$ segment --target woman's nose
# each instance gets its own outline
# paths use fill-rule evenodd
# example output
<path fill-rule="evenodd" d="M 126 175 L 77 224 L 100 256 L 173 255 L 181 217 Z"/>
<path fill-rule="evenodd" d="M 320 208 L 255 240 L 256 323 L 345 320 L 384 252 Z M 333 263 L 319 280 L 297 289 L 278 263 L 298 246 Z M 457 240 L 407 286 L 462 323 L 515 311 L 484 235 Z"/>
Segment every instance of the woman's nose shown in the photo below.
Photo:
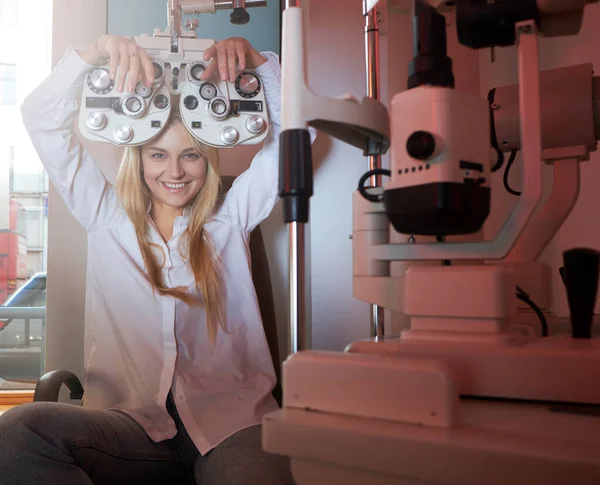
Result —
<path fill-rule="evenodd" d="M 170 161 L 169 168 L 169 174 L 172 178 L 177 179 L 182 178 L 184 175 L 184 171 L 179 159 L 175 159 Z"/>

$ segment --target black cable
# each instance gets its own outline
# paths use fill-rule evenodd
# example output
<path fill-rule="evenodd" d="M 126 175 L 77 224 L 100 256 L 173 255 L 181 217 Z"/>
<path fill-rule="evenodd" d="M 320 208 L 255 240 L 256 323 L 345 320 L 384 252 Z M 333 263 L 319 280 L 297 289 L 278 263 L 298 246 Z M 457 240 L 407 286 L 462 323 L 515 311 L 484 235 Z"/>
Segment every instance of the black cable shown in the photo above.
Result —
<path fill-rule="evenodd" d="M 527 293 L 517 286 L 517 298 L 521 301 L 527 304 L 536 314 L 540 321 L 542 329 L 542 337 L 548 337 L 549 333 L 548 324 L 546 319 L 542 311 L 531 299 Z"/>
<path fill-rule="evenodd" d="M 374 169 L 367 172 L 359 179 L 358 186 L 358 190 L 361 195 L 366 199 L 372 202 L 380 202 L 383 198 L 383 194 L 374 195 L 367 192 L 364 184 L 371 176 L 378 175 L 382 175 L 386 176 L 391 177 L 391 171 L 386 169 Z"/>
<path fill-rule="evenodd" d="M 504 171 L 503 178 L 503 183 L 506 190 L 511 194 L 517 196 L 521 195 L 521 191 L 516 191 L 510 187 L 508 179 L 510 170 L 516 158 L 517 150 L 512 150 L 508 161 Z"/>
<path fill-rule="evenodd" d="M 490 120 L 490 127 L 491 143 L 493 148 L 496 152 L 497 156 L 497 160 L 491 170 L 491 172 L 495 172 L 501 169 L 504 163 L 504 153 L 500 150 L 496 135 L 495 116 L 495 110 L 497 107 L 495 104 L 495 100 L 496 88 L 492 88 L 488 93 L 488 97 Z"/>
<path fill-rule="evenodd" d="M 497 159 L 494 165 L 491 169 L 492 173 L 497 171 L 501 169 L 504 163 L 504 153 L 498 148 L 494 146 L 495 147 L 493 147 L 497 154 Z"/>

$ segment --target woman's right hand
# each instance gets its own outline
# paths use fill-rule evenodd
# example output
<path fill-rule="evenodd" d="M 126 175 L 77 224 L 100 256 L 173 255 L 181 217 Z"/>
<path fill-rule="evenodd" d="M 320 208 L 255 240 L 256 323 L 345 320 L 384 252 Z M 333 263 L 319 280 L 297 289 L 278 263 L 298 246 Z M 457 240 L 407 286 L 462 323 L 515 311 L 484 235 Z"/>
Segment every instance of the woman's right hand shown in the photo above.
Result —
<path fill-rule="evenodd" d="M 126 88 L 128 92 L 133 92 L 140 81 L 150 88 L 154 81 L 154 67 L 151 59 L 146 52 L 133 41 L 125 37 L 110 35 L 103 35 L 90 47 L 81 53 L 81 57 L 89 64 L 99 66 L 105 64 L 108 58 L 110 62 L 109 67 L 111 79 L 115 80 L 116 87 L 120 93 Z"/>

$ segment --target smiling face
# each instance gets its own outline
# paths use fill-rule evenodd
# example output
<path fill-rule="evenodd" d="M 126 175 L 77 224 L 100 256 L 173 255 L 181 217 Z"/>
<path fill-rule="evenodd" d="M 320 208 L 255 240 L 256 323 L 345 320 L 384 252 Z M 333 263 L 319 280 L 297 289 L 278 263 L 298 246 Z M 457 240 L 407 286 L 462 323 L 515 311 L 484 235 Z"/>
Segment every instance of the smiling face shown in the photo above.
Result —
<path fill-rule="evenodd" d="M 160 136 L 160 137 L 143 146 L 141 152 L 144 180 L 151 192 L 153 204 L 166 206 L 175 209 L 182 210 L 194 200 L 204 185 L 207 174 L 207 161 L 192 141 L 191 137 L 181 121 L 175 119 Z"/>

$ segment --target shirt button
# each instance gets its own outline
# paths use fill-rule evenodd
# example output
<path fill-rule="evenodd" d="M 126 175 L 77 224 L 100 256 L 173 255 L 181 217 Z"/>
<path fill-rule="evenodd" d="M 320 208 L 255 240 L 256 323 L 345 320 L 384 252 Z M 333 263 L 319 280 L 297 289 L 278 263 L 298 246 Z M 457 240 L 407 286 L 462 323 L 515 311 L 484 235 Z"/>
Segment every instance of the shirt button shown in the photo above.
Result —
<path fill-rule="evenodd" d="M 178 398 L 179 400 L 183 400 L 184 398 L 184 396 L 183 395 L 179 395 Z"/>

